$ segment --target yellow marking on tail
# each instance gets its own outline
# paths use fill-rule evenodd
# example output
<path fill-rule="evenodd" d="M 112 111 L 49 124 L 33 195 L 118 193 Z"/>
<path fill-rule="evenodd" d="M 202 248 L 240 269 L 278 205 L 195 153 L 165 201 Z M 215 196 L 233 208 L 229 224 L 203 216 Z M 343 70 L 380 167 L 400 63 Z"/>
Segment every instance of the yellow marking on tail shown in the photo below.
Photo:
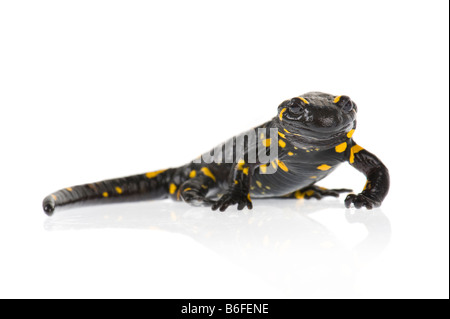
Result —
<path fill-rule="evenodd" d="M 123 192 L 122 188 L 118 187 L 115 188 L 115 189 L 118 194 L 122 194 Z"/>
<path fill-rule="evenodd" d="M 270 139 L 266 139 L 262 141 L 262 144 L 266 147 L 270 147 L 271 143 L 271 139 L 269 138 Z"/>
<path fill-rule="evenodd" d="M 281 148 L 285 148 L 286 146 L 286 142 L 282 140 L 279 140 L 279 145 Z"/>
<path fill-rule="evenodd" d="M 101 195 L 105 198 L 108 198 L 109 197 L 109 193 L 107 192 L 105 192 Z"/>
<path fill-rule="evenodd" d="M 150 179 L 153 178 L 154 178 L 160 174 L 166 171 L 167 170 L 159 170 L 161 171 L 150 172 L 146 174 L 146 177 Z"/>
<path fill-rule="evenodd" d="M 73 189 L 69 187 L 70 188 L 66 188 L 67 191 L 72 192 L 73 190 Z"/>
<path fill-rule="evenodd" d="M 56 202 L 57 200 L 57 196 L 52 194 L 51 196 Z"/>

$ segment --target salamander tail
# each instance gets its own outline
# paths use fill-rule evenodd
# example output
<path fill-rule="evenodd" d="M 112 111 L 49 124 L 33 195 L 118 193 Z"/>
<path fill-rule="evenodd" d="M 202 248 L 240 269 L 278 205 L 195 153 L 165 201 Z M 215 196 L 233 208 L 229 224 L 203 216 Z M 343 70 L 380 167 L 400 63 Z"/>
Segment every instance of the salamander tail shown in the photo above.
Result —
<path fill-rule="evenodd" d="M 127 202 L 167 198 L 169 194 L 169 186 L 176 169 L 169 169 L 138 175 L 110 180 L 89 184 L 71 187 L 60 190 L 46 197 L 43 202 L 43 210 L 47 215 L 52 216 L 58 207 L 64 207 L 76 205 L 90 205 Z"/>

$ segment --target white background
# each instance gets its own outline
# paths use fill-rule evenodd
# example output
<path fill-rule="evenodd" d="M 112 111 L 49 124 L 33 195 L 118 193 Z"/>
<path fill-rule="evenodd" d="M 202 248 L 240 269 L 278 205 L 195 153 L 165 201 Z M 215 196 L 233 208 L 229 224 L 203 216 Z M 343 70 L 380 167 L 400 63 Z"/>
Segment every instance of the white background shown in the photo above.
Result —
<path fill-rule="evenodd" d="M 0 130 L 1 142 L 0 297 L 80 298 L 201 298 L 449 298 L 448 111 L 448 1 L 182 1 L 89 1 L 0 1 Z M 382 208 L 371 212 L 344 209 L 343 200 L 309 201 L 256 201 L 253 212 L 219 214 L 166 201 L 75 209 L 47 218 L 41 210 L 41 199 L 53 191 L 67 186 L 181 165 L 229 137 L 272 118 L 280 101 L 313 90 L 350 95 L 359 105 L 359 126 L 354 139 L 384 160 L 392 175 L 392 189 Z M 324 186 L 362 189 L 365 178 L 346 164 L 320 184 Z"/>

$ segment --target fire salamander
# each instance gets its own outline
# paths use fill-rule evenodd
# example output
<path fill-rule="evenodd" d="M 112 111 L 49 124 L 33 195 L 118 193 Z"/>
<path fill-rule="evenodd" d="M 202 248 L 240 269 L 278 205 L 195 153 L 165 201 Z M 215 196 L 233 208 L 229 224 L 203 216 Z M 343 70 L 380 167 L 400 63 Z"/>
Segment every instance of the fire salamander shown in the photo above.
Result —
<path fill-rule="evenodd" d="M 365 207 L 371 209 L 380 206 L 389 191 L 389 171 L 381 161 L 354 141 L 353 137 L 356 127 L 357 105 L 347 96 L 337 96 L 316 92 L 311 92 L 282 102 L 275 118 L 260 126 L 233 138 L 197 159 L 182 167 L 151 172 L 139 175 L 66 188 L 56 192 L 45 198 L 43 204 L 44 211 L 51 216 L 57 207 L 70 206 L 77 204 L 97 204 L 170 198 L 197 206 L 209 206 L 214 210 L 224 211 L 234 204 L 240 210 L 245 208 L 252 209 L 252 199 L 269 198 L 320 199 L 327 196 L 338 197 L 340 193 L 351 193 L 349 189 L 325 189 L 315 184 L 335 170 L 341 163 L 347 162 L 367 177 L 367 182 L 362 192 L 358 194 L 349 194 L 345 200 L 346 207 L 353 205 L 357 208 Z M 259 159 L 251 160 L 251 154 L 256 148 L 260 155 L 269 157 L 271 150 L 277 151 L 276 157 L 264 162 Z M 256 136 L 258 143 L 254 143 L 248 136 Z M 215 160 L 209 160 L 213 154 Z"/>

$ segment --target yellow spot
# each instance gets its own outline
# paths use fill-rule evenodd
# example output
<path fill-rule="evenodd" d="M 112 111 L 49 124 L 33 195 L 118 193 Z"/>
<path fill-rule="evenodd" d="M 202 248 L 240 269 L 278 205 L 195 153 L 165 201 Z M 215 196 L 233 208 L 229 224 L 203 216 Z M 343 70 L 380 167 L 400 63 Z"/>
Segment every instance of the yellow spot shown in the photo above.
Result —
<path fill-rule="evenodd" d="M 74 190 L 71 188 L 66 188 L 67 191 L 72 192 Z"/>
<path fill-rule="evenodd" d="M 257 186 L 260 188 L 262 188 L 262 183 L 260 181 L 256 181 Z"/>
<path fill-rule="evenodd" d="M 334 99 L 334 103 L 338 103 L 340 101 L 341 97 L 342 96 L 338 96 Z"/>
<path fill-rule="evenodd" d="M 115 189 L 118 194 L 122 194 L 123 192 L 123 191 L 120 187 L 116 187 Z"/>
<path fill-rule="evenodd" d="M 284 134 L 280 132 L 278 132 L 279 136 L 283 138 L 286 138 L 285 134 Z"/>
<path fill-rule="evenodd" d="M 265 134 L 263 133 L 260 134 L 260 139 L 263 140 L 265 139 Z"/>
<path fill-rule="evenodd" d="M 105 192 L 102 194 L 104 198 L 108 198 L 109 196 L 108 192 Z"/>
<path fill-rule="evenodd" d="M 211 177 L 209 178 L 213 179 L 214 182 L 216 182 L 216 178 L 212 173 L 207 167 L 203 167 L 201 170 L 205 176 L 206 175 L 207 177 Z"/>
<path fill-rule="evenodd" d="M 283 119 L 283 115 L 285 111 L 286 113 L 287 108 L 286 108 L 282 109 L 282 111 L 280 113 L 279 118 L 281 122 Z"/>
<path fill-rule="evenodd" d="M 336 147 L 335 149 L 337 153 L 341 153 L 345 151 L 347 148 L 347 143 L 345 142 L 337 146 Z"/>
<path fill-rule="evenodd" d="M 55 195 L 51 195 L 52 198 L 56 201 L 57 201 L 57 196 Z"/>
<path fill-rule="evenodd" d="M 268 166 L 266 163 L 265 165 L 261 165 L 260 168 L 261 172 L 264 174 L 268 173 L 267 172 L 267 168 Z"/>
<path fill-rule="evenodd" d="M 280 139 L 279 141 L 279 145 L 281 148 L 285 148 L 286 146 L 286 142 Z"/>
<path fill-rule="evenodd" d="M 242 159 L 238 161 L 237 165 L 237 169 L 239 170 L 243 170 L 245 164 L 245 160 Z"/>
<path fill-rule="evenodd" d="M 250 174 L 249 173 L 249 167 L 247 167 L 243 169 L 243 173 L 246 175 Z"/>
<path fill-rule="evenodd" d="M 208 187 L 209 186 L 205 185 L 200 186 L 204 189 L 208 189 Z"/>
<path fill-rule="evenodd" d="M 301 100 L 306 104 L 310 104 L 309 103 L 305 98 L 301 97 L 296 97 Z"/>
<path fill-rule="evenodd" d="M 365 190 L 369 189 L 370 191 L 371 187 L 371 183 L 368 179 L 365 185 L 363 190 Z"/>
<path fill-rule="evenodd" d="M 271 187 L 267 186 L 265 188 L 269 190 L 271 190 Z"/>
<path fill-rule="evenodd" d="M 347 137 L 349 138 L 353 138 L 352 137 L 355 132 L 355 130 L 353 129 L 347 133 Z"/>
<path fill-rule="evenodd" d="M 192 190 L 192 188 L 186 188 L 186 190 L 185 188 L 183 192 L 186 192 Z"/>
<path fill-rule="evenodd" d="M 355 160 L 355 154 L 359 153 L 362 149 L 363 150 L 365 149 L 358 145 L 356 145 L 351 148 L 350 160 L 349 158 L 349 160 L 351 164 L 353 164 Z"/>
<path fill-rule="evenodd" d="M 285 132 L 289 134 L 291 134 L 291 132 L 286 129 L 284 129 Z"/>
<path fill-rule="evenodd" d="M 276 168 L 277 170 L 277 163 L 278 159 L 277 161 L 272 161 L 271 163 L 275 170 Z"/>
<path fill-rule="evenodd" d="M 323 171 L 326 171 L 332 168 L 331 166 L 324 164 L 316 168 Z"/>
<path fill-rule="evenodd" d="M 292 152 L 288 152 L 288 153 L 289 156 L 293 156 L 295 154 Z"/>
<path fill-rule="evenodd" d="M 192 170 L 189 175 L 190 178 L 195 178 L 197 174 L 198 173 L 194 170 Z"/>
<path fill-rule="evenodd" d="M 248 201 L 251 202 L 252 202 L 250 195 L 250 192 L 247 196 Z"/>
<path fill-rule="evenodd" d="M 269 138 L 270 139 L 266 139 L 262 141 L 262 144 L 266 147 L 270 147 L 271 143 L 271 139 Z"/>
<path fill-rule="evenodd" d="M 310 179 L 317 179 L 317 176 L 311 176 Z"/>
<path fill-rule="evenodd" d="M 305 195 L 305 194 L 300 191 L 296 191 L 298 192 L 295 192 L 295 198 L 298 199 L 303 199 Z"/>
<path fill-rule="evenodd" d="M 172 193 L 172 195 L 176 192 L 177 188 L 177 187 L 176 185 L 172 183 L 171 185 L 170 183 L 169 191 L 171 195 Z"/>
<path fill-rule="evenodd" d="M 283 171 L 288 172 L 289 170 L 285 163 L 282 163 L 284 162 L 278 160 L 278 165 Z"/>
<path fill-rule="evenodd" d="M 312 190 L 308 190 L 306 193 L 307 196 L 313 196 L 315 192 Z"/>
<path fill-rule="evenodd" d="M 236 179 L 234 182 L 235 185 L 238 185 L 239 183 Z"/>
<path fill-rule="evenodd" d="M 150 172 L 146 174 L 146 177 L 150 179 L 153 178 L 166 171 L 167 170 L 159 170 L 161 171 Z"/>

